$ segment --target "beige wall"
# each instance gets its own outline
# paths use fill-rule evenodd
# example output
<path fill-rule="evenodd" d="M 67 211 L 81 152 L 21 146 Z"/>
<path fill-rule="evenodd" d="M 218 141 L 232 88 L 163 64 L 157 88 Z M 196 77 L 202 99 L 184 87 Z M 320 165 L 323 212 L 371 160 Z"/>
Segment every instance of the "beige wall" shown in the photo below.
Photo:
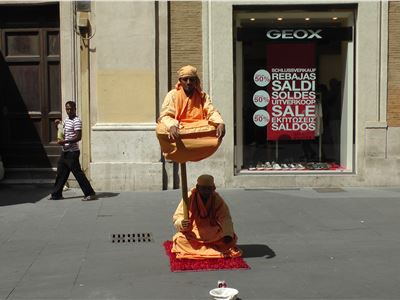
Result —
<path fill-rule="evenodd" d="M 153 122 L 155 118 L 155 92 L 156 88 L 155 73 L 155 30 L 154 25 L 155 11 L 153 2 L 114 2 L 98 1 L 95 6 L 95 23 L 96 66 L 97 108 L 98 112 L 97 123 L 116 123 Z"/>
<path fill-rule="evenodd" d="M 94 188 L 98 190 L 162 190 L 162 169 L 160 148 L 155 133 L 155 122 L 157 113 L 159 88 L 158 77 L 160 73 L 157 57 L 159 49 L 159 31 L 157 16 L 164 14 L 163 6 L 151 1 L 92 1 L 93 7 L 92 11 L 95 34 L 91 42 L 91 109 L 93 122 L 91 138 L 91 152 L 92 158 L 90 166 L 91 178 Z"/>
<path fill-rule="evenodd" d="M 99 70 L 97 75 L 98 95 L 98 122 L 103 123 L 115 123 L 150 122 L 155 120 L 155 88 L 154 71 L 121 70 Z"/>

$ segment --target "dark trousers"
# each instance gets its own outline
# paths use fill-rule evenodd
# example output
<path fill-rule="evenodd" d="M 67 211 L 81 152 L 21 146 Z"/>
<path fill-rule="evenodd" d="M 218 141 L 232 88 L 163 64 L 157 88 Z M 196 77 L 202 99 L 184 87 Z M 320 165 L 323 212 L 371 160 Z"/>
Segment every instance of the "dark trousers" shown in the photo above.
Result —
<path fill-rule="evenodd" d="M 90 183 L 81 168 L 79 161 L 80 151 L 73 151 L 71 152 L 62 152 L 59 159 L 57 169 L 57 174 L 56 179 L 52 193 L 53 197 L 57 198 L 62 196 L 63 188 L 68 178 L 71 171 L 79 184 L 85 196 L 91 195 L 95 193 Z"/>

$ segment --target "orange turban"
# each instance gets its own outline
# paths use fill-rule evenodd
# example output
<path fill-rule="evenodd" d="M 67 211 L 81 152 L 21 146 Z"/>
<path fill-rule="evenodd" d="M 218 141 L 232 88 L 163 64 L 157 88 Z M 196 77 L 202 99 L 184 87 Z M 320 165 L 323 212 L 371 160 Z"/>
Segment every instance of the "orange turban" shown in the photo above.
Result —
<path fill-rule="evenodd" d="M 194 67 L 190 65 L 186 65 L 188 66 L 184 66 L 177 71 L 178 77 L 178 78 L 187 77 L 197 77 L 198 79 L 197 71 L 198 70 Z"/>
<path fill-rule="evenodd" d="M 205 174 L 199 176 L 197 180 L 197 184 L 200 186 L 211 186 L 211 187 L 215 186 L 214 181 L 214 180 L 213 176 Z"/>

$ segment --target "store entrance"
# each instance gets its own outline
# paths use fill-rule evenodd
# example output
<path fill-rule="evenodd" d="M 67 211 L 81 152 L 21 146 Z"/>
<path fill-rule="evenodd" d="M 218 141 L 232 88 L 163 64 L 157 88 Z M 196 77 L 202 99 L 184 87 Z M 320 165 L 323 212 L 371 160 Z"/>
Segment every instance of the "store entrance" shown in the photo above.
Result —
<path fill-rule="evenodd" d="M 237 41 L 236 46 L 237 88 L 238 106 L 236 112 L 237 119 L 243 121 L 237 128 L 237 164 L 239 172 L 299 170 L 327 171 L 352 170 L 353 132 L 353 98 L 352 93 L 353 79 L 351 73 L 352 59 L 352 25 L 352 10 L 340 12 L 296 12 L 254 13 L 248 12 L 237 15 Z"/>

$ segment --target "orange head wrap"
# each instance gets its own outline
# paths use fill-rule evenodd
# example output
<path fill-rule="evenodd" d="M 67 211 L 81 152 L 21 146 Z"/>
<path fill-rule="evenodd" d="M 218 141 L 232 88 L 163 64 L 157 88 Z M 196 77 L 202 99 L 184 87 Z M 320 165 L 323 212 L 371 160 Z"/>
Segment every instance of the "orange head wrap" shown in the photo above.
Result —
<path fill-rule="evenodd" d="M 198 70 L 194 67 L 190 65 L 185 65 L 187 66 L 184 66 L 177 71 L 178 77 L 178 78 L 187 77 L 194 77 L 198 78 L 197 71 Z"/>
<path fill-rule="evenodd" d="M 197 180 L 197 184 L 200 186 L 209 186 L 214 187 L 215 185 L 213 176 L 206 174 L 202 174 L 204 175 L 199 176 Z"/>
<path fill-rule="evenodd" d="M 202 91 L 200 83 L 200 80 L 197 73 L 197 68 L 193 66 L 189 65 L 188 65 L 181 67 L 177 72 L 178 77 L 178 81 L 176 85 L 175 86 L 176 89 L 180 89 L 181 84 L 179 81 L 180 78 L 187 77 L 196 77 L 197 80 L 196 85 L 196 90 L 201 93 Z"/>

